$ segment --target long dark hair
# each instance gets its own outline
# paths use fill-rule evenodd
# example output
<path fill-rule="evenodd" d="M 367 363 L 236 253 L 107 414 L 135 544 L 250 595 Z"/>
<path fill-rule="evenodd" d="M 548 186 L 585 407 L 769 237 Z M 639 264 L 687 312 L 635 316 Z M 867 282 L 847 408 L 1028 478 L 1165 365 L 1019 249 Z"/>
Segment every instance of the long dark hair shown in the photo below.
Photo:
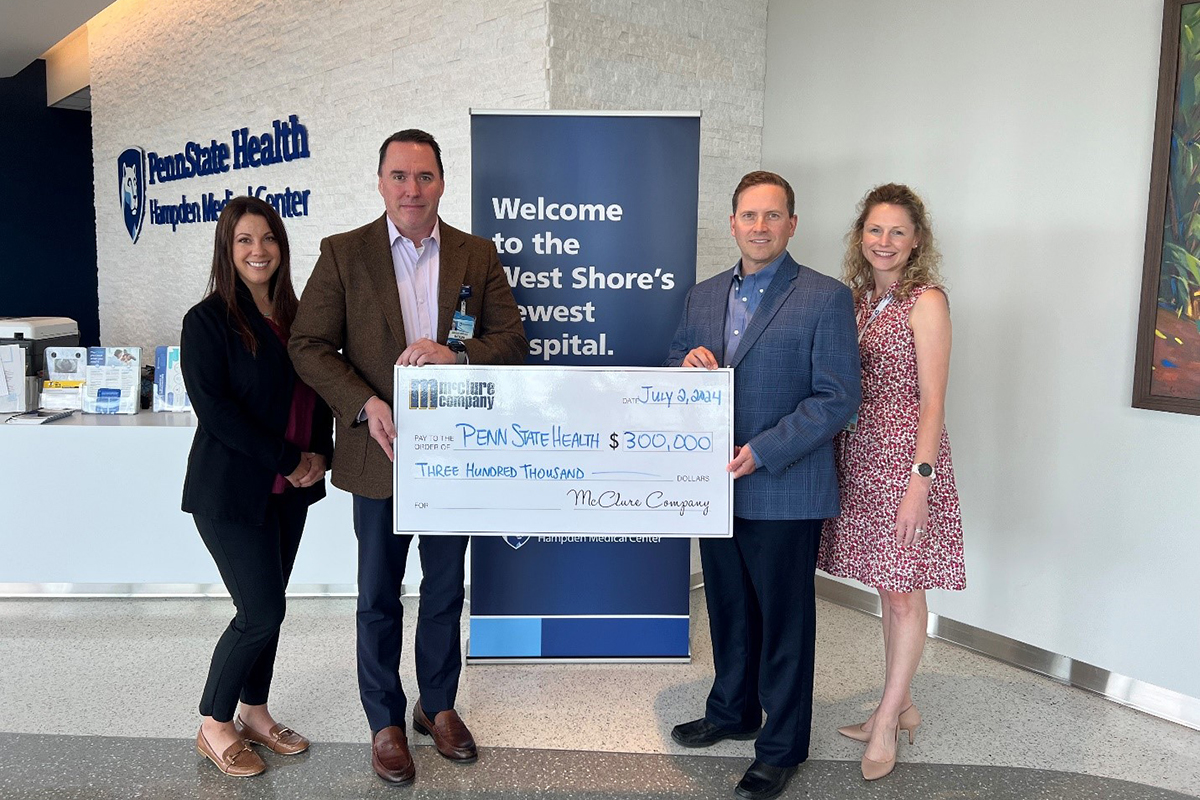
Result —
<path fill-rule="evenodd" d="M 215 294 L 223 300 L 232 327 L 240 336 L 247 350 L 254 356 L 257 352 L 257 340 L 237 301 L 237 290 L 240 279 L 233 262 L 232 251 L 235 227 L 244 215 L 251 214 L 264 218 L 280 249 L 280 264 L 268 284 L 268 296 L 272 302 L 272 318 L 287 338 L 299 304 L 292 283 L 290 267 L 290 248 L 282 219 L 273 207 L 261 199 L 246 196 L 229 199 L 219 216 L 216 227 L 211 271 L 205 297 Z"/>

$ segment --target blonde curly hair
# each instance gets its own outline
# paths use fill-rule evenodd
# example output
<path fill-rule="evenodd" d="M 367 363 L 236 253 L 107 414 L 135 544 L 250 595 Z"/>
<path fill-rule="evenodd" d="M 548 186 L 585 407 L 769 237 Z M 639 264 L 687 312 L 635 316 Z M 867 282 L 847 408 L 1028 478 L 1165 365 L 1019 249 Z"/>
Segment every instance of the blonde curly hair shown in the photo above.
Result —
<path fill-rule="evenodd" d="M 914 225 L 914 238 L 916 242 L 896 288 L 895 295 L 898 300 L 907 299 L 918 285 L 930 285 L 945 289 L 939 269 L 942 257 L 936 245 L 929 215 L 920 197 L 906 185 L 890 183 L 873 187 L 858 205 L 858 217 L 846 237 L 847 248 L 843 261 L 843 280 L 851 289 L 856 302 L 874 289 L 874 279 L 871 266 L 862 252 L 863 232 L 867 218 L 877 205 L 888 204 L 903 208 Z"/>

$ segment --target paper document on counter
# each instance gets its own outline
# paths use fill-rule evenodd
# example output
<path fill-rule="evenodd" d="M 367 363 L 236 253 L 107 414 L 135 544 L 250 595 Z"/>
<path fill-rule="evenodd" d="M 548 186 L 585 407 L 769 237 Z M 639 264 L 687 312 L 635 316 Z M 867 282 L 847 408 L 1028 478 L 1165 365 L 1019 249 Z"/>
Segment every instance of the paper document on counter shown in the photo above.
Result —
<path fill-rule="evenodd" d="M 18 345 L 0 345 L 0 412 L 15 412 L 27 410 L 25 390 L 25 357 L 23 349 Z"/>

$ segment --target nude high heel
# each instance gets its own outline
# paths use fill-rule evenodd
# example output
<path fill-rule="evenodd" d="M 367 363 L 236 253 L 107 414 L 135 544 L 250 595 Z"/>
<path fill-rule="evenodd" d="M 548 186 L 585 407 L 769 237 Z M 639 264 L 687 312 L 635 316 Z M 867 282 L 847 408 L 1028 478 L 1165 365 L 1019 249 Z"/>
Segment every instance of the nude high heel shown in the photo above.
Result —
<path fill-rule="evenodd" d="M 885 761 L 878 761 L 868 758 L 864 755 L 861 760 L 861 771 L 864 779 L 868 781 L 872 781 L 880 779 L 886 776 L 892 772 L 896 764 L 896 755 Z M 898 726 L 895 730 L 896 747 L 898 751 L 899 741 L 899 730 Z"/>
<path fill-rule="evenodd" d="M 898 729 L 906 731 L 908 735 L 909 744 L 913 744 L 915 737 L 915 731 L 922 721 L 920 714 L 914 703 L 900 713 L 898 721 Z M 838 729 L 838 733 L 859 742 L 866 743 L 870 738 L 870 733 L 863 729 L 864 723 L 855 725 L 845 726 Z"/>

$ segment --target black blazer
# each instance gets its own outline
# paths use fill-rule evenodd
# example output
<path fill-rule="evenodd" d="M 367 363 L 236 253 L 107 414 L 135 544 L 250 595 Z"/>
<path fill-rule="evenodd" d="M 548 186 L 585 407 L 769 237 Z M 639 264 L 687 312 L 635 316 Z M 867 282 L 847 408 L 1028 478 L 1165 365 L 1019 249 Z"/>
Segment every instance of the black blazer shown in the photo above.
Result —
<path fill-rule="evenodd" d="M 284 439 L 296 376 L 284 345 L 257 309 L 247 288 L 238 280 L 237 301 L 258 342 L 257 356 L 252 356 L 230 322 L 222 299 L 212 294 L 188 311 L 184 318 L 181 342 L 181 367 L 188 395 L 199 422 L 189 456 L 182 498 L 182 511 L 213 518 L 261 525 L 275 476 L 291 474 L 301 461 L 301 450 Z M 309 450 L 332 458 L 332 414 L 327 404 L 317 395 Z M 325 479 L 310 487 L 287 490 L 299 493 L 309 505 L 325 496 Z"/>

